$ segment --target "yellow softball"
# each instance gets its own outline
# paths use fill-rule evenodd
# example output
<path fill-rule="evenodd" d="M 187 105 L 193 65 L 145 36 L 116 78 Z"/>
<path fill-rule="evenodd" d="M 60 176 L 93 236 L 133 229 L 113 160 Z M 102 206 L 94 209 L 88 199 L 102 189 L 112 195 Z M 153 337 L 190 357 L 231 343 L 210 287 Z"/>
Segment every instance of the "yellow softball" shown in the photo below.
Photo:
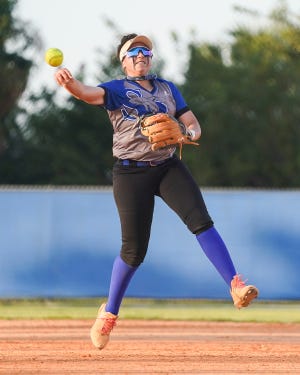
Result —
<path fill-rule="evenodd" d="M 46 51 L 45 56 L 45 60 L 50 66 L 57 67 L 61 65 L 63 61 L 63 53 L 60 49 L 56 48 L 50 48 Z"/>

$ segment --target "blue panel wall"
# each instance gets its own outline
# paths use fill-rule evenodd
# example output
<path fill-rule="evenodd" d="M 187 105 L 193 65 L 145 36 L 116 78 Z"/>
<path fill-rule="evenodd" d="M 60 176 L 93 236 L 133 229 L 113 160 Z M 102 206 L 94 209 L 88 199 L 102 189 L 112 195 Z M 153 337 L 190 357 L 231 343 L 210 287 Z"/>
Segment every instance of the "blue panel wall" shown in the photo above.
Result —
<path fill-rule="evenodd" d="M 120 236 L 119 221 L 111 190 L 65 189 L 2 189 L 0 195 L 0 297 L 49 297 L 106 296 L 108 289 L 112 264 L 120 248 Z M 300 299 L 300 280 L 299 276 L 300 256 L 300 191 L 202 190 L 208 208 L 218 230 L 227 244 L 238 272 L 260 288 L 262 299 Z M 152 230 L 152 235 L 146 260 L 137 272 L 126 295 L 140 297 L 230 298 L 228 288 L 203 253 L 194 237 L 175 214 L 157 197 Z"/>

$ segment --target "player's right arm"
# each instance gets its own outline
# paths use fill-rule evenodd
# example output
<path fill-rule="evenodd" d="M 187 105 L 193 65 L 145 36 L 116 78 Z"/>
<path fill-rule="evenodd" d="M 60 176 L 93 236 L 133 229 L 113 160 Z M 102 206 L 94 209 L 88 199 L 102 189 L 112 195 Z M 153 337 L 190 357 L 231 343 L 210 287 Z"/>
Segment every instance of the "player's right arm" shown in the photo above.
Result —
<path fill-rule="evenodd" d="M 69 70 L 65 68 L 61 68 L 56 71 L 55 75 L 55 79 L 58 84 L 63 87 L 72 95 L 78 99 L 82 100 L 89 104 L 98 105 L 103 105 L 104 103 L 105 90 L 100 87 L 95 87 L 86 85 L 74 78 Z"/>

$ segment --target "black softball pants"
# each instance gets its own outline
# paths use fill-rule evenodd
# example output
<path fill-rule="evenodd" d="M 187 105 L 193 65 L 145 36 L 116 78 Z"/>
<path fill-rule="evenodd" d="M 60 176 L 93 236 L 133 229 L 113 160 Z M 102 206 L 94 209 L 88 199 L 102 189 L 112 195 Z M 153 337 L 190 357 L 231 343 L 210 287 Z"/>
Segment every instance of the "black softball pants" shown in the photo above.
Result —
<path fill-rule="evenodd" d="M 139 167 L 130 165 L 128 166 L 120 165 L 118 161 L 114 164 L 113 171 L 113 192 L 120 218 L 122 238 L 122 246 L 120 255 L 124 262 L 131 266 L 136 267 L 142 263 L 146 255 L 150 236 L 154 207 L 155 196 L 161 197 L 168 206 L 178 214 L 181 219 L 192 233 L 198 234 L 212 226 L 213 222 L 208 213 L 206 206 L 199 188 L 186 166 L 175 156 L 159 166 L 153 166 Z"/>

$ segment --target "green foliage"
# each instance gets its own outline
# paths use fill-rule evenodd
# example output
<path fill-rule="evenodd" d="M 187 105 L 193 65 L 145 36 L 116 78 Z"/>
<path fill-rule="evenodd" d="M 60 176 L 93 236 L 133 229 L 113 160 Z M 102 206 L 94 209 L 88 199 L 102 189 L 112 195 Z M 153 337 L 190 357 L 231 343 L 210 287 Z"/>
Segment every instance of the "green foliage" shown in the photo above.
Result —
<path fill-rule="evenodd" d="M 200 121 L 203 133 L 199 147 L 186 146 L 183 150 L 183 158 L 201 186 L 219 186 L 292 188 L 300 186 L 300 149 L 299 145 L 300 97 L 300 28 L 299 17 L 293 17 L 283 2 L 270 15 L 265 27 L 254 30 L 239 25 L 231 31 L 231 42 L 226 46 L 197 42 L 193 33 L 186 49 L 182 45 L 180 50 L 187 50 L 189 55 L 183 83 L 180 88 L 188 104 Z M 31 29 L 12 16 L 17 0 L 0 0 L 0 108 L 0 184 L 111 184 L 112 153 L 112 129 L 106 112 L 102 109 L 88 105 L 73 98 L 59 99 L 59 88 L 52 92 L 42 87 L 40 94 L 31 97 L 27 104 L 31 109 L 20 108 L 17 103 L 27 84 L 31 62 L 23 57 L 23 53 L 34 46 L 38 39 L 33 44 Z M 121 34 L 113 22 L 105 20 L 116 40 L 114 47 L 105 53 L 99 50 L 98 75 L 96 82 L 120 77 L 122 73 L 116 55 L 116 48 Z M 163 61 L 155 56 L 153 70 L 160 75 L 164 67 Z M 258 13 L 236 7 L 237 11 L 247 13 L 249 17 L 258 17 Z M 8 53 L 7 46 L 13 42 L 16 49 Z M 179 36 L 173 32 L 174 43 L 179 43 Z M 84 69 L 77 76 L 84 81 Z"/>
<path fill-rule="evenodd" d="M 220 46 L 190 44 L 190 58 L 185 81 L 182 90 L 191 107 L 201 122 L 203 131 L 198 161 L 195 157 L 191 162 L 191 168 L 201 185 L 218 186 L 287 187 L 300 187 L 300 177 L 297 171 L 300 167 L 299 128 L 300 113 L 298 104 L 300 99 L 300 79 L 299 75 L 300 63 L 299 55 L 300 49 L 300 26 L 289 21 L 287 9 L 283 7 L 270 17 L 273 22 L 270 27 L 254 32 L 240 26 L 232 32 L 233 41 L 226 53 L 231 57 L 224 59 Z"/>
<path fill-rule="evenodd" d="M 32 36 L 34 35 L 29 27 L 18 20 L 13 15 L 13 10 L 17 3 L 17 0 L 0 0 L 0 104 L 0 168 L 1 172 L 0 177 L 0 183 L 4 176 L 9 176 L 15 183 L 19 182 L 15 171 L 19 169 L 14 164 L 25 147 L 23 133 L 17 122 L 17 117 L 20 113 L 17 104 L 27 85 L 30 71 L 32 64 L 30 60 L 23 57 L 23 53 L 36 47 L 39 43 L 39 38 Z"/>
<path fill-rule="evenodd" d="M 0 0 L 0 83 L 0 126 L 3 126 L 3 122 L 10 111 L 14 109 L 18 100 L 24 91 L 28 81 L 30 69 L 33 65 L 31 61 L 23 56 L 24 52 L 38 47 L 40 42 L 28 25 L 15 18 L 13 14 L 13 10 L 17 3 L 17 0 Z"/>
<path fill-rule="evenodd" d="M 26 127 L 27 141 L 23 161 L 23 165 L 25 172 L 21 184 L 86 185 L 105 185 L 111 183 L 110 172 L 107 166 L 112 164 L 111 148 L 112 142 L 112 129 L 105 112 L 97 107 L 88 105 L 71 97 L 67 101 L 62 107 L 57 105 L 57 93 L 45 91 L 37 97 L 32 97 L 31 100 L 35 102 L 35 106 L 43 108 L 38 112 L 32 114 L 27 118 Z M 41 102 L 47 103 L 45 107 Z"/>
<path fill-rule="evenodd" d="M 3 50 L 6 40 L 13 36 L 14 32 L 14 24 L 13 11 L 17 3 L 17 0 L 0 0 L 0 31 L 1 29 L 0 38 L 0 49 Z"/>

